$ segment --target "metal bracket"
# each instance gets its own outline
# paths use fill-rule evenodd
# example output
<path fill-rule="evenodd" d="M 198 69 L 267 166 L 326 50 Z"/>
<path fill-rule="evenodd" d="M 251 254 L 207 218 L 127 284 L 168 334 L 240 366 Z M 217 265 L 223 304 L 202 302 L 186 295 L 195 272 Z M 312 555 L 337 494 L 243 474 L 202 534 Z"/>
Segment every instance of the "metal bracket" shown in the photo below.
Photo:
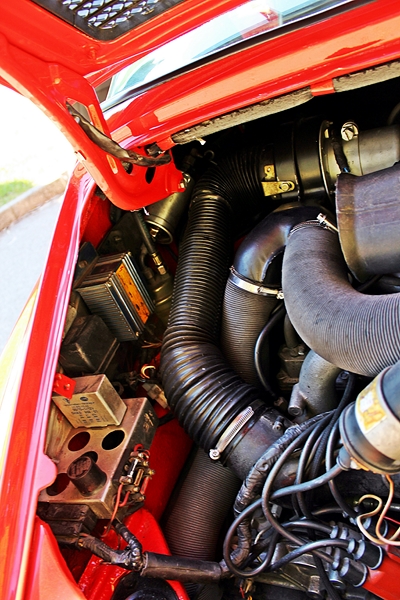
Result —
<path fill-rule="evenodd" d="M 295 187 L 294 183 L 290 181 L 268 181 L 266 182 L 262 182 L 263 191 L 265 196 L 272 196 L 292 191 Z"/>
<path fill-rule="evenodd" d="M 273 196 L 292 191 L 295 187 L 295 184 L 291 181 L 277 181 L 276 178 L 275 166 L 272 164 L 264 166 L 265 179 L 262 183 L 263 190 L 265 196 Z"/>
<path fill-rule="evenodd" d="M 320 225 L 326 229 L 327 229 L 333 232 L 338 233 L 338 228 L 332 223 L 327 219 L 326 215 L 319 213 L 317 217 L 317 220 Z"/>
<path fill-rule="evenodd" d="M 72 379 L 61 373 L 56 373 L 54 380 L 52 391 L 57 394 L 64 396 L 70 400 L 72 399 L 76 384 L 76 380 Z"/>

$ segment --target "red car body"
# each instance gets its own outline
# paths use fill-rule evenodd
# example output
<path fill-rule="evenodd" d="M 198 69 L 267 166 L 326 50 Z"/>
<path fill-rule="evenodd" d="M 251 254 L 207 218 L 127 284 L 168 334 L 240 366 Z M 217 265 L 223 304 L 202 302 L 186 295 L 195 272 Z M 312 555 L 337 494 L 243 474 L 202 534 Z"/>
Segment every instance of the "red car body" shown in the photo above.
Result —
<path fill-rule="evenodd" d="M 396 0 L 380 0 L 350 3 L 345 10 L 324 14 L 299 25 L 249 38 L 247 45 L 184 70 L 145 88 L 103 113 L 94 88 L 159 46 L 242 4 L 237 0 L 203 1 L 185 0 L 116 39 L 105 41 L 92 38 L 30 0 L 20 0 L 1 6 L 0 33 L 0 80 L 32 100 L 59 126 L 81 159 L 70 179 L 46 267 L 28 313 L 26 328 L 14 333 L 14 356 L 10 345 L 2 359 L 1 447 L 0 526 L 0 595 L 3 600 L 87 599 L 109 600 L 124 569 L 105 565 L 94 555 L 76 581 L 67 566 L 49 526 L 35 515 L 39 492 L 53 483 L 57 467 L 44 451 L 50 403 L 64 323 L 79 246 L 86 240 L 97 246 L 111 226 L 108 213 L 109 201 L 126 212 L 150 205 L 182 189 L 182 172 L 172 163 L 157 167 L 153 181 L 147 182 L 144 169 L 135 166 L 128 174 L 120 161 L 93 143 L 67 109 L 67 102 L 78 102 L 87 107 L 93 124 L 124 147 L 142 154 L 154 143 L 163 152 L 176 146 L 172 135 L 225 114 L 305 89 L 311 97 L 336 95 L 338 79 L 400 60 L 400 3 Z M 157 439 L 154 455 L 156 476 L 150 485 L 146 510 L 128 517 L 129 526 L 148 551 L 169 553 L 158 522 L 190 448 L 190 441 L 177 424 L 163 439 Z M 365 587 L 387 600 L 398 598 L 398 558 L 391 556 L 380 570 L 371 572 Z M 182 584 L 174 582 L 173 587 L 180 600 L 188 599 Z M 98 185 L 108 201 L 94 194 Z"/>

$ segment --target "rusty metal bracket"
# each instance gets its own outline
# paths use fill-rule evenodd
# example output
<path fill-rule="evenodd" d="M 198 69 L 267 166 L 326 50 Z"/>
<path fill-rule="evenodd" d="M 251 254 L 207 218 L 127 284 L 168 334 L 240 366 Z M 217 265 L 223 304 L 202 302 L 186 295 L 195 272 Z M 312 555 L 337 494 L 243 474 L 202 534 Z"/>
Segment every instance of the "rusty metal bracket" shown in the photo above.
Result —
<path fill-rule="evenodd" d="M 294 182 L 290 181 L 280 181 L 276 179 L 275 167 L 272 163 L 264 166 L 265 179 L 262 183 L 263 190 L 265 196 L 273 196 L 292 191 L 295 187 Z"/>

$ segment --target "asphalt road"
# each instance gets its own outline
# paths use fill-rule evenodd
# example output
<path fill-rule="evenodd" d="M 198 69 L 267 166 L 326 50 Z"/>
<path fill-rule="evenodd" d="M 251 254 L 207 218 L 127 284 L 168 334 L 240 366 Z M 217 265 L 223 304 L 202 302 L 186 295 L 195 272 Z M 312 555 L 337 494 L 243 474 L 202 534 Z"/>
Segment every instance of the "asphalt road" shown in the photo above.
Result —
<path fill-rule="evenodd" d="M 70 172 L 76 160 L 70 145 L 58 129 L 32 102 L 13 91 L 0 85 L 0 184 L 20 180 L 27 180 L 34 186 L 43 186 L 58 179 L 63 172 Z M 4 347 L 15 324 L 31 292 L 43 269 L 61 203 L 61 198 L 51 201 L 0 232 L 0 273 L 1 283 L 0 306 L 0 353 Z"/>
<path fill-rule="evenodd" d="M 43 270 L 61 205 L 62 198 L 58 197 L 32 212 L 0 233 L 0 279 L 1 283 L 0 320 L 0 354 L 3 349 L 20 314 L 24 307 L 35 284 Z"/>

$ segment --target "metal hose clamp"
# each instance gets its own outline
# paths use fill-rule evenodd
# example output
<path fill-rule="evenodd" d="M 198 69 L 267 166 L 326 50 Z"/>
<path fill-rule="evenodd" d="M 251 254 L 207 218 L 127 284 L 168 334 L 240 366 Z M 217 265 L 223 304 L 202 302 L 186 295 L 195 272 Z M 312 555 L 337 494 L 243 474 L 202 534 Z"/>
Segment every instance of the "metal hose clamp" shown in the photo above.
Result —
<path fill-rule="evenodd" d="M 246 424 L 254 414 L 254 409 L 250 406 L 243 411 L 238 415 L 235 418 L 230 424 L 220 438 L 215 448 L 209 451 L 209 455 L 212 460 L 219 460 L 222 454 L 227 447 L 237 434 Z"/>
<path fill-rule="evenodd" d="M 283 292 L 281 289 L 271 288 L 265 286 L 260 283 L 251 281 L 243 277 L 231 266 L 230 271 L 229 280 L 237 287 L 244 290 L 254 294 L 271 297 L 275 297 L 279 300 L 283 299 Z"/>

